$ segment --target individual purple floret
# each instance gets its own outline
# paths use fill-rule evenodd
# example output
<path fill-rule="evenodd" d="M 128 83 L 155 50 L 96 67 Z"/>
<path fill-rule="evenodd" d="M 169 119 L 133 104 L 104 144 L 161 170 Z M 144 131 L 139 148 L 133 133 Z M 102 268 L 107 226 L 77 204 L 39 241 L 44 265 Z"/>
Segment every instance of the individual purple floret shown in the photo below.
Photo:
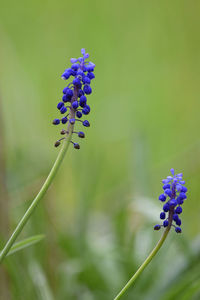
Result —
<path fill-rule="evenodd" d="M 76 58 L 71 58 L 71 67 L 66 69 L 62 75 L 62 79 L 66 80 L 71 79 L 67 86 L 63 89 L 63 93 L 62 100 L 58 101 L 57 108 L 60 112 L 62 116 L 60 119 L 57 118 L 53 120 L 52 124 L 57 125 L 61 123 L 66 124 L 67 122 L 67 130 L 62 130 L 61 132 L 67 135 L 69 134 L 69 126 L 77 124 L 76 120 L 77 121 L 81 122 L 83 126 L 87 127 L 91 126 L 88 120 L 81 121 L 82 115 L 88 115 L 90 112 L 90 107 L 87 103 L 87 99 L 88 95 L 92 93 L 91 82 L 95 77 L 94 73 L 95 64 L 86 60 L 90 57 L 88 53 L 86 53 L 85 49 L 81 49 L 82 57 Z M 82 138 L 85 136 L 83 132 L 74 132 L 72 133 L 77 133 L 78 137 Z M 75 149 L 79 149 L 80 147 L 78 143 L 72 142 Z M 56 146 L 60 146 L 60 141 L 65 138 L 62 138 L 56 142 Z"/>
<path fill-rule="evenodd" d="M 160 220 L 164 220 L 162 225 L 155 225 L 154 228 L 155 230 L 159 230 L 162 226 L 165 227 L 171 228 L 171 226 L 175 227 L 175 231 L 180 234 L 182 231 L 180 227 L 181 223 L 180 215 L 182 212 L 182 208 L 181 206 L 187 198 L 187 188 L 183 185 L 185 185 L 185 182 L 182 177 L 183 177 L 182 173 L 175 175 L 174 169 L 171 169 L 171 172 L 172 176 L 168 176 L 166 179 L 162 180 L 163 185 L 163 189 L 164 191 L 158 198 L 161 202 L 165 202 L 163 206 L 163 210 L 160 214 Z M 167 215 L 165 214 L 168 213 Z"/>

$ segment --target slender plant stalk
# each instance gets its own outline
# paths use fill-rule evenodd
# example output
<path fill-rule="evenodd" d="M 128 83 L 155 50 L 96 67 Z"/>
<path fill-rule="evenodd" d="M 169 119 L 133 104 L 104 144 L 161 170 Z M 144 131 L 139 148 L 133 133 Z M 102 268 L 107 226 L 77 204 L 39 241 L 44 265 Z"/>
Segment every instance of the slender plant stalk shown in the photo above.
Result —
<path fill-rule="evenodd" d="M 138 269 L 136 272 L 123 288 L 114 299 L 115 300 L 117 300 L 121 298 L 132 284 L 134 283 L 137 278 L 143 271 L 151 261 L 156 254 L 159 250 L 163 244 L 170 230 L 171 226 L 171 224 L 169 224 L 169 225 L 165 230 L 163 233 L 163 234 L 155 247 L 143 263 Z"/>
<path fill-rule="evenodd" d="M 10 238 L 4 247 L 0 254 L 0 263 L 1 263 L 8 253 L 10 249 L 19 235 L 29 219 L 38 204 L 45 194 L 53 180 L 59 168 L 68 149 L 73 131 L 74 125 L 69 124 L 68 127 L 68 134 L 64 140 L 63 139 L 62 147 L 52 168 L 47 178 L 39 192 L 27 210 L 15 229 Z M 74 112 L 72 112 L 70 117 L 74 117 Z"/>

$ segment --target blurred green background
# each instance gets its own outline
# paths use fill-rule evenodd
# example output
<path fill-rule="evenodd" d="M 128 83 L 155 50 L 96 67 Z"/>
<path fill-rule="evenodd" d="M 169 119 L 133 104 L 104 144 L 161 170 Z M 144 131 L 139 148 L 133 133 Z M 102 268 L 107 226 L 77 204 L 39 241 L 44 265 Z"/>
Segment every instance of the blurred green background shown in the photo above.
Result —
<path fill-rule="evenodd" d="M 59 151 L 52 146 L 59 136 L 59 128 L 52 125 L 51 120 L 59 116 L 56 106 L 65 84 L 59 77 L 69 65 L 70 57 L 80 57 L 80 49 L 84 47 L 90 54 L 91 61 L 96 64 L 95 79 L 92 83 L 93 93 L 88 99 L 91 106 L 91 113 L 88 118 L 92 126 L 85 130 L 86 139 L 81 142 L 81 151 L 75 151 L 71 147 L 51 187 L 21 235 L 20 239 L 36 234 L 44 233 L 46 237 L 42 242 L 7 258 L 3 266 L 0 299 L 7 300 L 37 299 L 41 300 L 66 299 L 96 300 L 112 299 L 130 277 L 151 250 L 162 233 L 153 231 L 153 225 L 158 222 L 161 205 L 157 199 L 162 190 L 161 180 L 167 176 L 172 166 L 178 172 L 183 172 L 189 190 L 188 199 L 184 205 L 182 235 L 175 234 L 173 230 L 160 252 L 138 280 L 136 285 L 128 291 L 124 299 L 158 300 L 181 299 L 200 299 L 200 251 L 199 220 L 200 140 L 199 136 L 200 48 L 199 30 L 200 22 L 200 1 L 62 1 L 8 1 L 2 0 L 0 12 L 0 120 L 0 218 L 2 245 L 10 234 L 43 183 Z"/>

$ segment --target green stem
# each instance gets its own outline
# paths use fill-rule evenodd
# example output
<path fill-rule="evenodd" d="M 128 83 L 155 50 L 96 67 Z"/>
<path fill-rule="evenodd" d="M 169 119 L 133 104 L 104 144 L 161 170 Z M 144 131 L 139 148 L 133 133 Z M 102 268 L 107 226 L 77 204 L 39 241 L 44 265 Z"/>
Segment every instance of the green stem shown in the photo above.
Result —
<path fill-rule="evenodd" d="M 151 261 L 156 254 L 159 250 L 164 242 L 170 230 L 171 226 L 171 224 L 169 224 L 169 225 L 165 230 L 163 233 L 163 234 L 155 247 L 143 263 L 138 269 L 136 272 L 123 288 L 114 299 L 115 300 L 117 300 L 121 298 L 128 289 L 135 281 L 137 278 L 143 271 Z"/>
<path fill-rule="evenodd" d="M 68 149 L 70 143 L 74 125 L 69 124 L 68 127 L 68 134 L 66 138 L 63 142 L 62 147 L 52 168 L 47 178 L 39 192 L 27 210 L 15 229 L 10 238 L 4 247 L 0 254 L 0 263 L 1 263 L 7 254 L 24 227 L 38 204 L 45 194 L 53 180 L 59 168 Z"/>

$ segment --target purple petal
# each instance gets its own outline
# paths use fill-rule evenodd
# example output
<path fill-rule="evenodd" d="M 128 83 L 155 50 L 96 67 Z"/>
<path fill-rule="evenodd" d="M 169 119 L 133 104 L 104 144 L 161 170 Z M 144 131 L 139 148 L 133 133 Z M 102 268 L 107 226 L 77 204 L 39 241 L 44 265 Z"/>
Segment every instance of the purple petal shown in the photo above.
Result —
<path fill-rule="evenodd" d="M 168 179 L 163 179 L 162 182 L 164 184 L 169 183 L 171 181 Z"/>
<path fill-rule="evenodd" d="M 82 48 L 81 51 L 82 55 L 85 55 L 85 48 Z"/>
<path fill-rule="evenodd" d="M 180 173 L 178 175 L 177 173 L 177 178 L 182 178 L 184 176 L 182 175 L 184 174 Z"/>
<path fill-rule="evenodd" d="M 74 58 L 72 58 L 70 59 L 71 63 L 74 63 L 78 61 L 78 59 Z"/>
<path fill-rule="evenodd" d="M 181 191 L 182 190 L 182 186 L 179 184 L 177 184 L 176 187 L 177 191 Z"/>
<path fill-rule="evenodd" d="M 172 175 L 176 174 L 175 173 L 173 168 L 171 169 L 170 170 Z"/>
<path fill-rule="evenodd" d="M 89 58 L 89 54 L 87 52 L 84 56 L 84 60 L 85 59 Z"/>
<path fill-rule="evenodd" d="M 94 68 L 95 68 L 95 64 L 91 62 L 89 62 L 89 65 L 93 67 Z"/>
<path fill-rule="evenodd" d="M 181 181 L 183 180 L 179 181 L 180 184 L 184 185 L 185 183 L 185 181 Z"/>

